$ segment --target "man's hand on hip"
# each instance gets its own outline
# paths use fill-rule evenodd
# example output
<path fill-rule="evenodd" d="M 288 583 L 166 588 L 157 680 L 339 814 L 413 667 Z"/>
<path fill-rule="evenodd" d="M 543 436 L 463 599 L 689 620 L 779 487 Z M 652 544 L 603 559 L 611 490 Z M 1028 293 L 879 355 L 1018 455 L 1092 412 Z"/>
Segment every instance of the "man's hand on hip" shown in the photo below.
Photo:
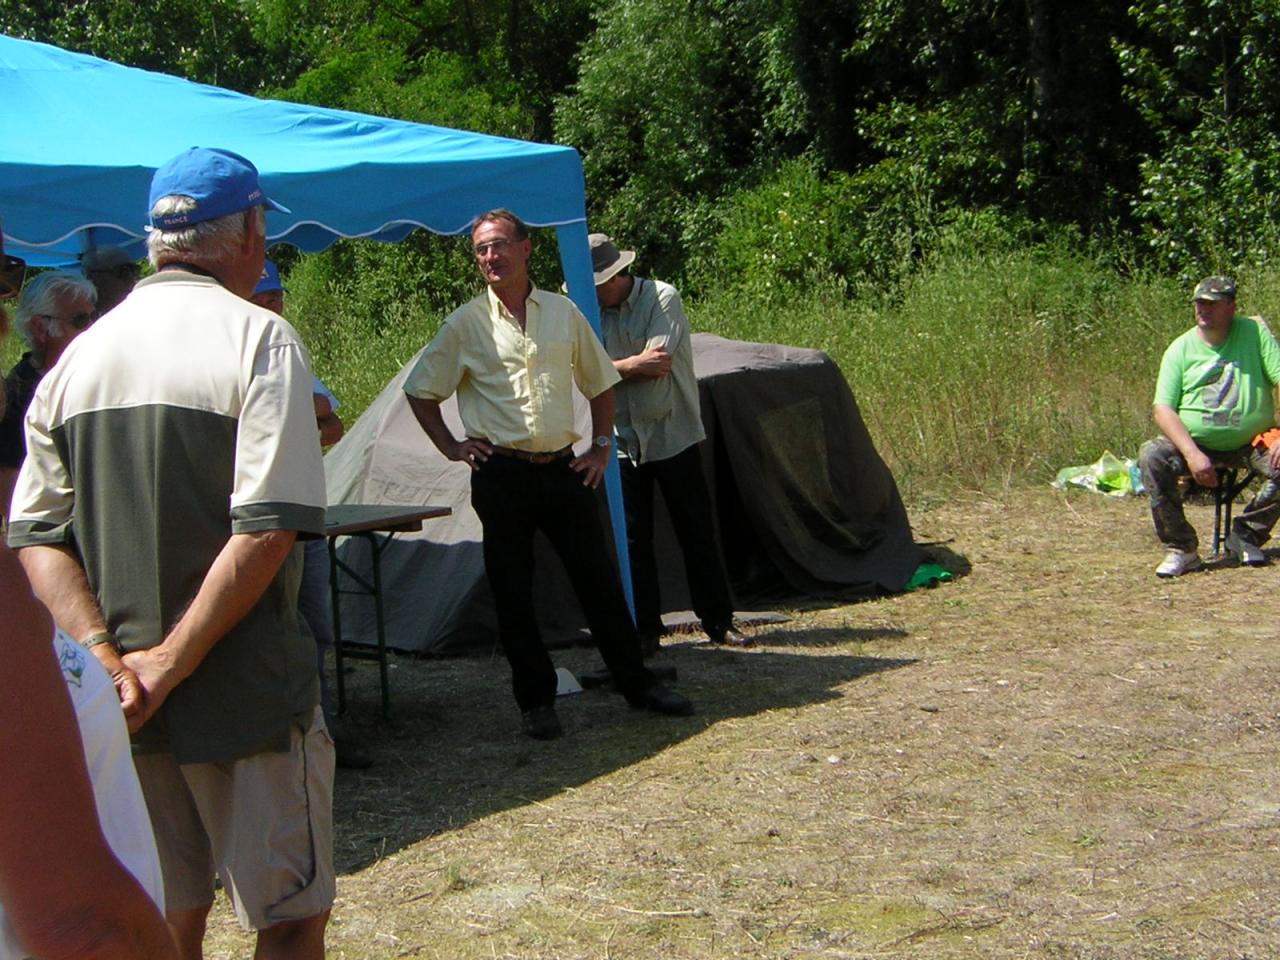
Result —
<path fill-rule="evenodd" d="M 448 459 L 466 463 L 473 471 L 477 471 L 480 467 L 492 454 L 492 450 L 489 444 L 482 440 L 468 438 L 454 444 L 449 450 L 445 452 Z"/>
<path fill-rule="evenodd" d="M 582 478 L 583 485 L 594 489 L 598 487 L 603 477 L 610 450 L 608 446 L 593 446 L 590 451 L 572 460 L 570 464 L 571 469 L 579 473 Z"/>

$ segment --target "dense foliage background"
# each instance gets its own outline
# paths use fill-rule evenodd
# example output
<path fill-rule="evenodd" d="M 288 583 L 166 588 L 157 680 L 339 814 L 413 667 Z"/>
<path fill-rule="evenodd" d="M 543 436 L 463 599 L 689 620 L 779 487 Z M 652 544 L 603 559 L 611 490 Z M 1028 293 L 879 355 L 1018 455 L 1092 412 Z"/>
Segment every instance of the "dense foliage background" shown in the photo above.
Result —
<path fill-rule="evenodd" d="M 1206 272 L 1239 273 L 1246 309 L 1268 311 L 1280 181 L 1280 0 L 775 0 L 158 0 L 145 6 L 119 0 L 0 0 L 0 31 L 251 93 L 505 135 L 573 144 L 584 156 L 591 224 L 638 250 L 642 270 L 680 285 L 696 326 L 730 335 L 821 346 L 842 362 L 883 449 L 902 476 L 979 483 L 1028 476 L 1096 457 L 1102 446 L 1131 447 L 1144 432 L 1153 369 L 1164 341 L 1186 323 L 1185 284 Z M 356 413 L 431 333 L 443 314 L 476 287 L 463 245 L 419 234 L 395 248 L 351 242 L 303 259 L 285 247 L 272 252 L 289 271 L 290 315 L 310 339 L 318 366 Z M 558 283 L 554 259 L 544 251 L 537 268 L 545 285 Z"/>

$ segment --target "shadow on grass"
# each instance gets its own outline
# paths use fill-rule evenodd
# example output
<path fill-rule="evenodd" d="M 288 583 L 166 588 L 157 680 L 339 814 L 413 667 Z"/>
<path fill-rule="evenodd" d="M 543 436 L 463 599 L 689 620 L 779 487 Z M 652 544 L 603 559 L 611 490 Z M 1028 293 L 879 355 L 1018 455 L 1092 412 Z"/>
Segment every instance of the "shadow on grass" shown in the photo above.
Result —
<path fill-rule="evenodd" d="M 743 651 L 679 641 L 665 648 L 653 663 L 677 670 L 676 688 L 695 702 L 699 713 L 689 718 L 671 718 L 634 710 L 613 692 L 592 690 L 559 699 L 556 706 L 566 732 L 565 738 L 543 744 L 523 736 L 510 690 L 508 666 L 502 656 L 432 660 L 397 658 L 392 666 L 393 710 L 391 721 L 377 720 L 377 670 L 362 668 L 348 674 L 352 702 L 346 722 L 375 756 L 376 764 L 366 772 L 339 770 L 335 801 L 336 856 L 339 873 L 350 873 L 421 840 L 499 812 L 532 803 L 646 759 L 721 722 L 781 708 L 795 708 L 842 697 L 845 684 L 876 673 L 911 665 L 915 660 L 817 651 L 819 645 L 903 635 L 897 630 L 816 630 L 789 635 L 795 654 L 776 648 Z M 594 649 L 554 650 L 554 661 L 578 675 L 601 666 Z"/>
<path fill-rule="evenodd" d="M 751 631 L 751 636 L 761 644 L 798 647 L 830 647 L 838 645 L 845 646 L 864 642 L 893 640 L 906 638 L 909 634 L 905 629 L 891 627 L 841 627 L 816 628 L 801 630 L 770 630 L 764 627 Z"/>
<path fill-rule="evenodd" d="M 938 564 L 957 578 L 966 576 L 972 572 L 972 564 L 964 555 L 952 549 L 944 543 L 929 543 L 927 544 L 918 544 L 921 548 L 925 561 Z"/>

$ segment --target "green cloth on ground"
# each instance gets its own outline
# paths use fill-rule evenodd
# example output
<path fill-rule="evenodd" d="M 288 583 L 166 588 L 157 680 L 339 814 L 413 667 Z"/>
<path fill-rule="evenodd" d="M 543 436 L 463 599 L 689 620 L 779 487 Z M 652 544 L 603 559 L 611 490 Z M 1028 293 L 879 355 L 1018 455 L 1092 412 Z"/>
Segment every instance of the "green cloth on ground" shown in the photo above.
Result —
<path fill-rule="evenodd" d="M 935 586 L 939 583 L 953 580 L 953 575 L 943 567 L 934 563 L 926 562 L 919 565 L 904 587 L 904 591 L 910 591 L 922 587 L 930 587 Z"/>

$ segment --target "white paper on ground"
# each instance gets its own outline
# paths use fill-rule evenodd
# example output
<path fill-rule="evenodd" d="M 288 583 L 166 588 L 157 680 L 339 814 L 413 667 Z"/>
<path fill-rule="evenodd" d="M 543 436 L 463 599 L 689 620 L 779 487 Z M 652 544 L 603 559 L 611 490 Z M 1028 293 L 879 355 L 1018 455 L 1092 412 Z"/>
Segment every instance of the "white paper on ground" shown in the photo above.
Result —
<path fill-rule="evenodd" d="M 583 688 L 573 674 L 568 669 L 561 667 L 556 668 L 557 684 L 556 696 L 563 696 L 582 692 Z"/>

